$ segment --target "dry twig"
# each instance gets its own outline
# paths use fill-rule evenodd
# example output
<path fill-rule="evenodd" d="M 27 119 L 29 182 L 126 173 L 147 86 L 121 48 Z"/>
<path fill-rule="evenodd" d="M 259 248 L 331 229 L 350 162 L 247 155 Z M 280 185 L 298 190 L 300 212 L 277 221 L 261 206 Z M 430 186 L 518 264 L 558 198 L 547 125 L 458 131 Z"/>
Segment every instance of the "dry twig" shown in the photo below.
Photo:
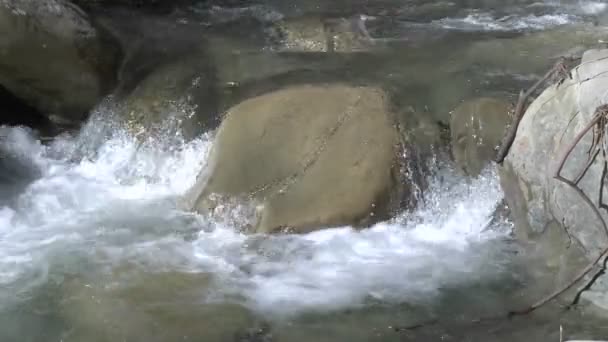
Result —
<path fill-rule="evenodd" d="M 557 76 L 558 76 L 558 85 L 562 83 L 565 78 L 569 75 L 569 69 L 567 64 L 573 60 L 563 57 L 558 60 L 558 61 L 546 74 L 526 91 L 521 91 L 515 108 L 513 121 L 502 142 L 494 160 L 498 164 L 502 163 L 506 157 L 514 141 L 519 124 L 525 113 L 529 99 L 536 90 L 545 82 Z"/>
<path fill-rule="evenodd" d="M 557 167 L 554 173 L 553 177 L 575 190 L 592 211 L 601 224 L 605 234 L 608 238 L 608 226 L 600 213 L 598 208 L 578 185 L 601 151 L 604 158 L 606 154 L 604 141 L 606 128 L 608 121 L 608 105 L 602 105 L 597 108 L 593 117 L 589 123 L 577 134 L 571 143 L 567 146 L 566 150 L 560 159 Z M 593 137 L 591 145 L 587 152 L 588 158 L 583 168 L 576 177 L 574 181 L 569 180 L 561 175 L 561 172 L 573 150 L 590 130 L 593 130 Z M 592 271 L 596 264 L 604 258 L 608 256 L 608 248 L 606 248 L 573 279 L 559 289 L 525 309 L 509 312 L 509 316 L 527 314 L 535 310 L 565 292 L 573 286 L 590 272 Z M 580 295 L 580 290 L 575 297 L 577 299 Z M 588 288 L 591 284 L 587 284 L 584 288 Z M 603 187 L 603 178 L 600 186 Z M 606 163 L 606 158 L 603 162 Z"/>
<path fill-rule="evenodd" d="M 607 155 L 602 142 L 605 135 L 605 129 L 608 122 L 608 105 L 602 105 L 596 109 L 595 115 L 589 123 L 577 134 L 572 142 L 568 145 L 566 150 L 560 159 L 558 166 L 555 171 L 553 177 L 558 180 L 569 186 L 576 191 L 593 212 L 602 226 L 607 237 L 608 237 L 608 226 L 600 213 L 598 208 L 591 200 L 578 186 L 578 184 L 597 156 L 600 150 L 604 150 L 604 155 Z M 574 181 L 567 179 L 560 174 L 568 158 L 574 149 L 583 138 L 592 128 L 594 136 L 590 150 L 588 151 L 589 157 L 584 167 Z M 601 183 L 603 184 L 603 179 Z"/>
<path fill-rule="evenodd" d="M 602 251 L 599 256 L 590 263 L 574 278 L 569 282 L 554 292 L 535 303 L 525 309 L 512 311 L 508 313 L 509 317 L 528 314 L 539 308 L 557 297 L 569 289 L 573 286 L 585 276 L 592 271 L 594 266 L 602 259 L 608 255 L 608 247 Z"/>
<path fill-rule="evenodd" d="M 576 135 L 574 139 L 568 146 L 564 154 L 561 158 L 558 166 L 554 174 L 554 178 L 566 184 L 575 190 L 592 211 L 601 224 L 607 238 L 608 236 L 608 225 L 602 216 L 599 210 L 600 207 L 607 207 L 602 203 L 603 195 L 603 190 L 608 162 L 607 157 L 608 153 L 605 141 L 606 133 L 606 129 L 608 125 L 608 105 L 602 105 L 597 108 L 593 117 L 589 123 Z M 591 145 L 587 152 L 588 158 L 583 169 L 579 173 L 575 180 L 571 181 L 567 179 L 560 174 L 570 154 L 583 138 L 592 129 L 593 135 Z M 599 204 L 597 207 L 578 185 L 588 170 L 595 161 L 601 151 L 603 159 L 603 169 L 600 182 L 600 187 Z M 596 264 L 608 256 L 608 248 L 607 248 L 594 260 L 573 280 L 568 288 L 572 286 L 590 272 Z M 605 270 L 605 262 L 600 270 L 582 289 L 578 291 L 571 305 L 576 304 L 583 291 L 589 289 L 599 276 Z"/>

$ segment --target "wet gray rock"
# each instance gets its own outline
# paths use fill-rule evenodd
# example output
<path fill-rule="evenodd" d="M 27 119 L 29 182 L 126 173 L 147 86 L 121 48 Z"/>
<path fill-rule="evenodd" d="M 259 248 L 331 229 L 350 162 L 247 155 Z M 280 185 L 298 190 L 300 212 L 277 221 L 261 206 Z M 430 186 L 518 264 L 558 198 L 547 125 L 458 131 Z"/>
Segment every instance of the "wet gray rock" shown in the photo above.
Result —
<path fill-rule="evenodd" d="M 608 50 L 590 50 L 584 53 L 581 64 L 571 71 L 572 79 L 566 78 L 563 83 L 550 86 L 530 105 L 520 125 L 509 154 L 500 170 L 501 182 L 516 226 L 516 234 L 520 239 L 533 243 L 539 252 L 546 256 L 547 263 L 558 271 L 558 283 L 568 281 L 586 260 L 595 258 L 608 244 L 608 239 L 600 220 L 574 189 L 553 178 L 562 156 L 578 134 L 590 121 L 597 107 L 608 102 L 608 79 L 601 76 L 608 72 Z M 605 191 L 604 160 L 600 154 L 581 177 L 579 186 L 600 211 L 604 220 L 608 219 L 601 195 Z M 590 131 L 575 148 L 566 163 L 561 174 L 572 181 L 579 176 L 587 163 L 592 136 Z"/>
<path fill-rule="evenodd" d="M 201 175 L 189 198 L 194 199 L 194 209 L 204 213 L 212 212 L 218 207 L 217 196 L 250 200 L 257 206 L 258 220 L 253 223 L 255 232 L 266 233 L 288 230 L 301 233 L 323 228 L 347 225 L 363 227 L 389 217 L 403 192 L 411 191 L 412 184 L 399 184 L 399 131 L 394 128 L 395 119 L 383 92 L 375 88 L 357 87 L 334 84 L 322 86 L 294 86 L 247 100 L 229 110 L 218 131 L 211 156 L 209 173 Z"/>
<path fill-rule="evenodd" d="M 467 174 L 471 176 L 478 176 L 483 168 L 488 165 L 494 156 L 496 147 L 500 144 L 506 128 L 511 119 L 510 113 L 511 105 L 505 101 L 492 98 L 480 98 L 466 101 L 452 111 L 450 125 L 452 154 L 458 167 Z"/>
<path fill-rule="evenodd" d="M 608 316 L 608 276 L 603 276 L 596 280 L 592 287 L 586 291 L 581 294 L 581 300 L 592 303 L 596 312 L 604 316 Z"/>
<path fill-rule="evenodd" d="M 219 118 L 217 105 L 218 101 L 213 73 L 208 67 L 207 61 L 198 55 L 181 58 L 172 63 L 164 65 L 153 71 L 147 76 L 127 95 L 117 99 L 118 104 L 117 113 L 120 120 L 141 140 L 159 139 L 178 136 L 186 140 L 190 140 L 207 131 L 216 128 L 219 123 Z"/>
<path fill-rule="evenodd" d="M 131 92 L 143 80 L 156 70 L 165 66 L 196 55 L 200 59 L 198 63 L 206 62 L 210 63 L 209 59 L 204 54 L 207 45 L 204 33 L 200 25 L 194 24 L 187 21 L 180 21 L 171 16 L 160 16 L 150 15 L 136 11 L 120 9 L 111 9 L 95 16 L 96 22 L 115 37 L 124 53 L 124 57 L 121 61 L 118 72 L 118 86 L 117 92 L 121 95 Z"/>
<path fill-rule="evenodd" d="M 97 16 L 97 20 L 105 29 L 116 37 L 125 52 L 125 56 L 118 71 L 118 84 L 112 98 L 116 104 L 114 111 L 131 132 L 143 140 L 156 140 L 178 135 L 188 140 L 217 127 L 220 98 L 215 64 L 223 62 L 213 58 L 208 52 L 209 45 L 206 33 L 200 25 L 178 20 L 171 16 L 159 16 L 123 9 L 110 9 Z"/>
<path fill-rule="evenodd" d="M 117 66 L 121 55 L 121 51 L 110 37 L 92 23 L 87 15 L 75 5 L 63 0 L 43 0 L 37 1 L 15 0 L 1 0 L 0 5 L 0 85 L 19 98 L 46 114 L 53 120 L 60 123 L 80 122 L 86 117 L 90 109 L 114 87 Z"/>

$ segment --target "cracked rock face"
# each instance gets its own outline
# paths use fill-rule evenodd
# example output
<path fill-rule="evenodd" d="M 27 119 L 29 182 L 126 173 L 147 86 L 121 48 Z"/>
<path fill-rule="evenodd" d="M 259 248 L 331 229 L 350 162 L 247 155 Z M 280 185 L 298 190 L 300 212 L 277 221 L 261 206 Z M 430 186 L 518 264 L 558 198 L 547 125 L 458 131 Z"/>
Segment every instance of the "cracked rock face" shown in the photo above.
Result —
<path fill-rule="evenodd" d="M 563 281 L 570 279 L 568 275 L 580 270 L 580 265 L 596 257 L 600 251 L 608 246 L 608 238 L 601 223 L 592 210 L 575 190 L 554 178 L 554 174 L 564 154 L 575 138 L 591 120 L 598 106 L 608 103 L 608 79 L 602 75 L 608 74 L 608 50 L 590 50 L 584 53 L 581 63 L 571 71 L 571 78 L 566 78 L 562 84 L 550 86 L 529 106 L 519 126 L 515 140 L 501 170 L 501 180 L 507 201 L 512 211 L 517 234 L 521 239 L 534 242 L 542 254 L 546 255 L 547 263 L 557 268 Z M 608 220 L 608 212 L 600 206 L 607 201 L 600 196 L 606 189 L 603 172 L 605 160 L 600 153 L 583 175 L 578 186 L 600 210 L 604 220 Z M 575 147 L 567 159 L 561 175 L 570 180 L 576 179 L 586 167 L 592 142 L 592 132 L 588 132 Z"/>
<path fill-rule="evenodd" d="M 407 188 L 408 184 L 396 184 L 400 164 L 396 162 L 399 142 L 384 92 L 374 88 L 345 86 L 341 85 L 306 86 L 287 88 L 247 100 L 229 110 L 218 131 L 210 160 L 210 172 L 208 180 L 201 178 L 199 188 L 203 191 L 196 201 L 196 210 L 204 212 L 214 207 L 208 200 L 212 194 L 251 199 L 258 205 L 255 231 L 265 233 L 288 229 L 295 232 L 306 232 L 322 228 L 347 225 L 366 226 L 387 217 L 391 209 L 395 189 Z"/>

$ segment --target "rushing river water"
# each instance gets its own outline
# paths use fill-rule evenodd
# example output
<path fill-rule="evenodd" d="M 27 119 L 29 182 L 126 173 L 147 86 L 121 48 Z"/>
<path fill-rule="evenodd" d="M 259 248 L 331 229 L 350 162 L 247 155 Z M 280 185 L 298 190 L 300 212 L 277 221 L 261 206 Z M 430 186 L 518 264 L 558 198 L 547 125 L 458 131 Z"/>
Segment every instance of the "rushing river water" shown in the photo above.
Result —
<path fill-rule="evenodd" d="M 359 232 L 347 226 L 302 235 L 252 236 L 237 231 L 245 208 L 232 208 L 214 219 L 179 210 L 179 198 L 193 185 L 200 170 L 205 168 L 213 137 L 213 131 L 186 143 L 172 136 L 142 145 L 128 130 L 112 122 L 108 108 L 102 105 L 79 132 L 42 143 L 36 133 L 23 127 L 0 127 L 0 342 L 25 341 L 349 341 L 557 341 L 560 323 L 570 336 L 597 338 L 608 336 L 607 328 L 578 312 L 563 313 L 553 305 L 533 316 L 473 324 L 471 320 L 524 306 L 545 293 L 542 283 L 532 283 L 521 247 L 511 239 L 511 223 L 496 213 L 503 195 L 493 166 L 476 179 L 464 179 L 441 154 L 434 163 L 425 200 L 415 211 Z M 397 42 L 394 51 L 411 52 L 406 61 L 433 68 L 440 56 L 425 60 L 438 46 L 461 49 L 478 40 L 510 38 L 527 33 L 602 21 L 608 3 L 600 1 L 467 1 L 441 2 L 405 1 L 398 7 L 391 2 L 392 13 L 383 13 L 383 6 L 354 1 L 353 11 L 366 11 L 377 17 L 393 15 L 390 24 L 368 25 L 371 36 L 381 42 Z M 241 16 L 257 16 L 267 20 L 300 12 L 331 11 L 349 6 L 347 0 L 329 4 L 312 1 L 296 8 L 273 2 L 241 8 L 191 8 L 198 20 L 228 21 Z M 528 84 L 538 77 L 536 67 L 505 62 L 490 71 L 467 70 L 461 81 L 512 94 L 518 86 Z M 438 323 L 406 331 L 397 328 L 431 320 Z M 389 66 L 379 78 L 399 78 Z M 420 91 L 436 85 L 420 82 Z M 564 41 L 564 50 L 579 41 Z"/>

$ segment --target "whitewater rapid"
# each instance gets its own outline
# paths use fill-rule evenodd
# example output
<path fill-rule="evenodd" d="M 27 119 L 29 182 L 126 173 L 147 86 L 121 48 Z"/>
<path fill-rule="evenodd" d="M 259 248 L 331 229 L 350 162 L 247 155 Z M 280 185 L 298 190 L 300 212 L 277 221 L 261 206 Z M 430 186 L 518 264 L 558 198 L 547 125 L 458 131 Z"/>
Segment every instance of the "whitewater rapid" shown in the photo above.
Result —
<path fill-rule="evenodd" d="M 443 287 L 464 284 L 500 274 L 500 253 L 484 246 L 508 237 L 511 228 L 508 223 L 489 224 L 502 195 L 495 172 L 490 169 L 477 179 L 466 182 L 448 167 L 441 167 L 433 178 L 424 205 L 416 211 L 362 231 L 346 227 L 325 230 L 303 235 L 251 236 L 239 232 L 235 225 L 243 220 L 238 209 L 229 211 L 222 218 L 212 220 L 208 217 L 178 210 L 175 202 L 193 185 L 200 170 L 204 169 L 213 139 L 212 133 L 187 143 L 141 142 L 131 136 L 128 131 L 107 121 L 98 112 L 77 136 L 64 136 L 45 146 L 28 128 L 0 127 L 0 149 L 5 163 L 18 165 L 23 185 L 15 194 L 2 198 L 0 209 L 0 289 L 0 307 L 7 304 L 14 294 L 41 286 L 54 277 L 117 267 L 127 262 L 137 264 L 142 272 L 173 271 L 210 274 L 214 277 L 211 291 L 203 291 L 210 301 L 238 297 L 248 306 L 260 312 L 282 314 L 356 307 L 370 300 L 389 303 L 425 301 Z"/>
<path fill-rule="evenodd" d="M 588 22 L 590 17 L 602 15 L 608 8 L 608 3 L 600 1 L 580 1 L 573 3 L 558 1 L 544 1 L 508 9 L 499 12 L 475 9 L 469 9 L 460 16 L 443 18 L 431 22 L 431 24 L 448 30 L 473 31 L 532 31 L 548 29 L 569 24 L 574 24 Z"/>

